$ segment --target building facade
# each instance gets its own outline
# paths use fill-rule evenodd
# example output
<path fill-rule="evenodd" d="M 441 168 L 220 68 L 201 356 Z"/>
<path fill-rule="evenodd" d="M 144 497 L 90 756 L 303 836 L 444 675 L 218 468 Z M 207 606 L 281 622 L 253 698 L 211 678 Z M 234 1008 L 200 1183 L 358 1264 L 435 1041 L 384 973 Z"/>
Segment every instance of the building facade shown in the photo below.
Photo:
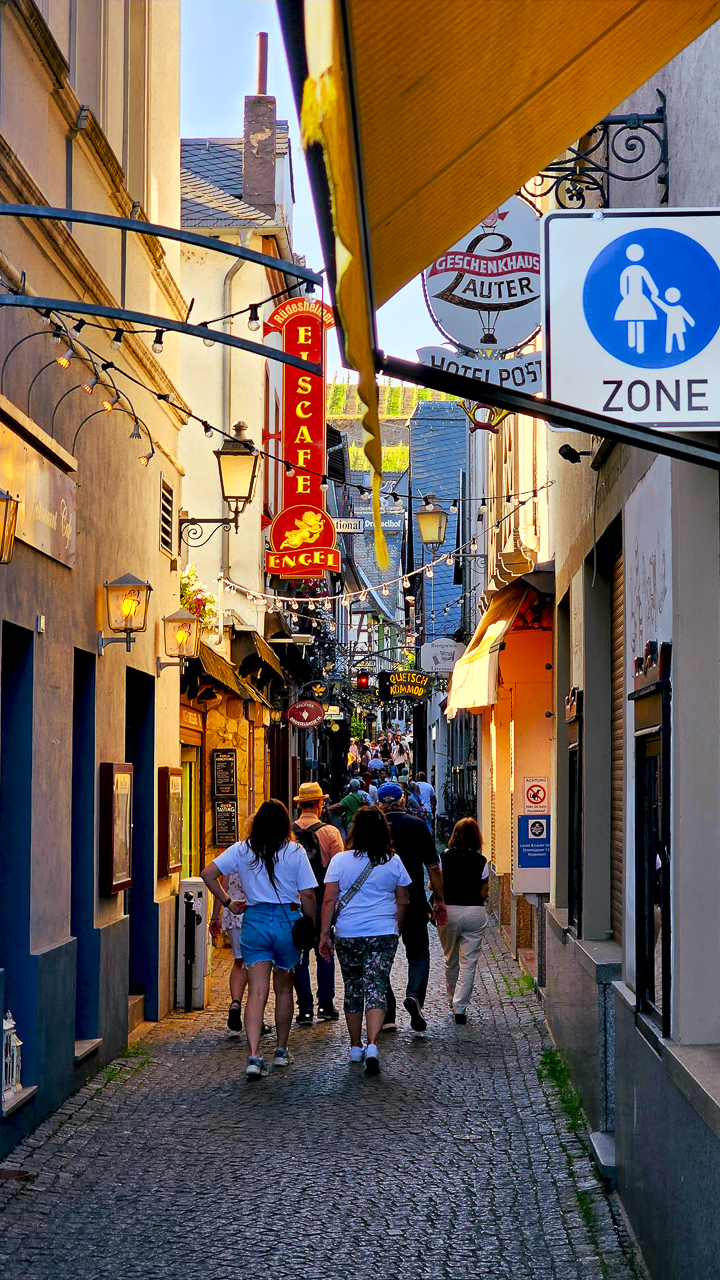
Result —
<path fill-rule="evenodd" d="M 717 873 L 720 836 L 718 729 L 720 702 L 718 675 L 718 485 L 713 471 L 620 445 L 613 447 L 581 436 L 551 433 L 548 440 L 551 542 L 556 571 L 554 811 L 556 815 L 550 904 L 547 909 L 547 1017 L 555 1041 L 564 1051 L 588 1117 L 597 1163 L 614 1180 L 653 1277 L 711 1276 L 720 1244 L 711 1195 L 720 1177 L 720 1066 L 720 886 Z M 716 208 L 720 194 L 720 177 L 713 131 L 720 95 L 717 71 L 720 29 L 716 24 L 617 109 L 617 116 L 656 112 L 659 89 L 666 100 L 669 166 L 643 182 L 610 182 L 609 205 L 618 208 L 657 208 L 663 196 L 671 208 Z M 591 453 L 574 466 L 558 455 L 563 443 Z"/>
<path fill-rule="evenodd" d="M 176 390 L 177 346 L 171 337 L 154 352 L 151 335 L 108 324 L 77 324 L 71 313 L 0 309 L 1 368 L 0 485 L 20 500 L 13 561 L 0 567 L 0 841 L 0 886 L 9 910 L 0 937 L 0 999 L 22 1044 L 21 1073 L 4 1085 L 0 1149 L 5 1152 L 92 1073 L 122 1050 L 134 1019 L 162 1017 L 173 1005 L 176 876 L 158 864 L 158 770 L 179 766 L 177 673 L 156 682 L 156 660 L 162 652 L 162 618 L 179 606 L 177 555 L 164 536 L 162 520 L 179 509 L 182 471 L 177 448 L 184 407 Z M 126 6 L 20 2 L 1 8 L 0 184 L 3 201 L 90 210 L 178 225 L 179 4 L 136 0 Z M 2 289 L 70 301 L 74 298 L 184 318 L 188 307 L 178 284 L 179 253 L 153 239 L 58 221 L 2 219 Z M 103 585 L 127 574 L 151 586 L 146 629 L 129 645 L 98 648 L 98 632 L 111 639 Z M 116 782 L 105 790 L 109 769 Z"/>

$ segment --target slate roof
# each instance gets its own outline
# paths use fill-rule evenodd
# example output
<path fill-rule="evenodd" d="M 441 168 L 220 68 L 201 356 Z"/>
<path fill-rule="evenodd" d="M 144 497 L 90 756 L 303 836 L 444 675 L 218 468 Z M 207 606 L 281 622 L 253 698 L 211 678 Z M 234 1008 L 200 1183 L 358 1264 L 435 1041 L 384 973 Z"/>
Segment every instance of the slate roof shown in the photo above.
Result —
<path fill-rule="evenodd" d="M 454 495 L 459 495 L 459 471 L 466 468 L 467 417 L 458 402 L 419 402 L 411 417 L 411 456 L 414 512 L 420 504 L 419 494 L 434 492 L 447 512 Z M 463 624 L 459 600 L 463 587 L 453 582 L 454 569 L 443 564 L 435 568 L 432 582 L 425 580 L 425 627 L 427 640 L 438 636 L 450 636 Z M 455 549 L 458 515 L 450 514 L 442 552 L 449 552 Z M 422 546 L 416 522 L 414 522 L 414 545 L 416 566 L 420 563 Z M 431 607 L 435 614 L 434 627 L 430 617 Z M 450 606 L 447 615 L 444 611 L 446 605 Z"/>
<path fill-rule="evenodd" d="M 209 139 L 181 139 L 181 225 L 185 227 L 252 225 L 258 227 L 273 225 L 273 219 L 247 203 L 243 199 L 243 138 Z M 284 121 L 277 121 L 276 151 L 278 155 L 287 153 L 289 145 L 288 124 Z"/>

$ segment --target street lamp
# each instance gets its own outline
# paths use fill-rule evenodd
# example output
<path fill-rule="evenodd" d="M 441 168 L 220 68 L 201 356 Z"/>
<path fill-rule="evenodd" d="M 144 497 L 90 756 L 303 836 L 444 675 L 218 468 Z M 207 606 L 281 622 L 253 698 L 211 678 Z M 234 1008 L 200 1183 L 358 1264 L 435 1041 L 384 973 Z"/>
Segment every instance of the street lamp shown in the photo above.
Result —
<path fill-rule="evenodd" d="M 220 527 L 228 531 L 233 528 L 235 533 L 239 533 L 239 517 L 254 497 L 260 470 L 261 458 L 252 441 L 244 438 L 248 424 L 239 421 L 235 426 L 236 437 L 224 441 L 221 449 L 214 451 L 218 464 L 223 499 L 231 510 L 230 516 L 211 518 L 185 518 L 180 521 L 180 539 L 187 544 L 203 545 L 207 538 L 200 542 L 203 526 L 215 525 L 208 538 Z"/>
<path fill-rule="evenodd" d="M 6 564 L 11 561 L 13 553 L 19 504 L 19 500 L 0 488 L 0 564 Z"/>
<path fill-rule="evenodd" d="M 444 542 L 448 520 L 448 514 L 435 502 L 435 494 L 430 493 L 425 497 L 424 506 L 417 508 L 416 516 L 418 527 L 423 545 L 438 547 Z"/>
<path fill-rule="evenodd" d="M 168 657 L 177 661 L 163 662 L 158 656 L 157 663 L 157 672 L 158 678 L 164 668 L 177 667 L 183 670 L 186 659 L 197 657 L 201 638 L 201 621 L 199 617 L 185 609 L 179 609 L 174 613 L 163 618 L 165 652 Z"/>
<path fill-rule="evenodd" d="M 98 631 L 98 654 L 101 658 L 107 645 L 124 640 L 129 653 L 137 633 L 146 631 L 149 599 L 152 588 L 148 582 L 144 582 L 133 575 L 127 574 L 115 580 L 104 584 L 109 629 L 118 634 L 111 638 L 104 637 L 102 631 Z"/>

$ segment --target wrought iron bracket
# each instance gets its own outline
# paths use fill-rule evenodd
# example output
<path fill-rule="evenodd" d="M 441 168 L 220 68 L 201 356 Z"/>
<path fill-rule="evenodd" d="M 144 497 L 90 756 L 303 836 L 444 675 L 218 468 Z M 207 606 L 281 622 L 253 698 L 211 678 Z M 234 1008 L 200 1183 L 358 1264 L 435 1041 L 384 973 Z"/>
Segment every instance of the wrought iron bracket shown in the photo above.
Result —
<path fill-rule="evenodd" d="M 97 638 L 98 656 L 102 657 L 107 646 L 116 643 L 124 643 L 126 647 L 126 652 L 131 652 L 136 637 L 132 632 L 128 631 L 119 636 L 105 637 L 102 631 L 98 631 Z"/>
<path fill-rule="evenodd" d="M 568 147 L 562 158 L 552 162 L 522 188 L 521 193 L 532 201 L 554 194 L 559 209 L 577 210 L 589 207 L 610 207 L 610 181 L 637 182 L 656 175 L 656 181 L 663 189 L 659 204 L 668 204 L 669 166 L 666 105 L 665 95 L 658 89 L 658 107 L 654 113 L 634 113 L 606 117 L 581 138 L 577 147 Z"/>
<path fill-rule="evenodd" d="M 179 538 L 185 545 L 197 547 L 204 546 L 219 529 L 229 532 L 239 533 L 239 518 L 240 512 L 236 509 L 233 515 L 222 517 L 199 519 L 190 517 L 179 519 Z M 205 526 L 214 526 L 207 535 L 203 536 Z"/>

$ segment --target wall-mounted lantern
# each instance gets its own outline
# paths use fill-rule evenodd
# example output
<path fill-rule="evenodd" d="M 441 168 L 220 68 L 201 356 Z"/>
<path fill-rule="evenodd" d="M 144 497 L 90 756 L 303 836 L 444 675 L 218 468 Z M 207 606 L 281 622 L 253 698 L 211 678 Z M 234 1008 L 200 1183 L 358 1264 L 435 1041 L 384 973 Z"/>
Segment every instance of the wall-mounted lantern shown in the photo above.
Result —
<path fill-rule="evenodd" d="M 19 500 L 0 488 L 0 564 L 6 564 L 10 562 L 13 554 L 19 504 Z"/>
<path fill-rule="evenodd" d="M 166 662 L 157 659 L 157 675 L 160 676 L 162 670 L 169 667 L 179 667 L 182 672 L 186 659 L 198 657 L 202 626 L 200 618 L 185 609 L 180 609 L 174 613 L 163 618 L 165 654 L 170 658 L 179 660 Z"/>
<path fill-rule="evenodd" d="M 444 542 L 448 520 L 448 515 L 443 508 L 436 503 L 434 494 L 430 493 L 425 498 L 424 505 L 418 508 L 416 512 L 416 517 L 422 543 L 427 546 L 438 547 Z"/>
<path fill-rule="evenodd" d="M 179 527 L 180 540 L 189 545 L 202 546 L 220 528 L 239 533 L 239 517 L 253 499 L 257 485 L 261 463 L 261 454 L 257 452 L 253 442 L 244 438 L 248 428 L 246 423 L 238 422 L 233 426 L 237 437 L 225 439 L 221 449 L 213 452 L 218 462 L 222 495 L 230 510 L 229 516 L 206 518 L 187 517 L 180 520 Z M 213 526 L 210 533 L 201 541 L 204 526 Z"/>
<path fill-rule="evenodd" d="M 130 574 L 126 574 L 116 580 L 104 584 L 106 600 L 108 623 L 110 630 L 118 634 L 111 638 L 104 637 L 102 631 L 98 632 L 98 653 L 101 657 L 107 645 L 124 641 L 129 652 L 137 634 L 145 631 L 147 627 L 149 596 L 152 590 L 151 585 Z"/>

